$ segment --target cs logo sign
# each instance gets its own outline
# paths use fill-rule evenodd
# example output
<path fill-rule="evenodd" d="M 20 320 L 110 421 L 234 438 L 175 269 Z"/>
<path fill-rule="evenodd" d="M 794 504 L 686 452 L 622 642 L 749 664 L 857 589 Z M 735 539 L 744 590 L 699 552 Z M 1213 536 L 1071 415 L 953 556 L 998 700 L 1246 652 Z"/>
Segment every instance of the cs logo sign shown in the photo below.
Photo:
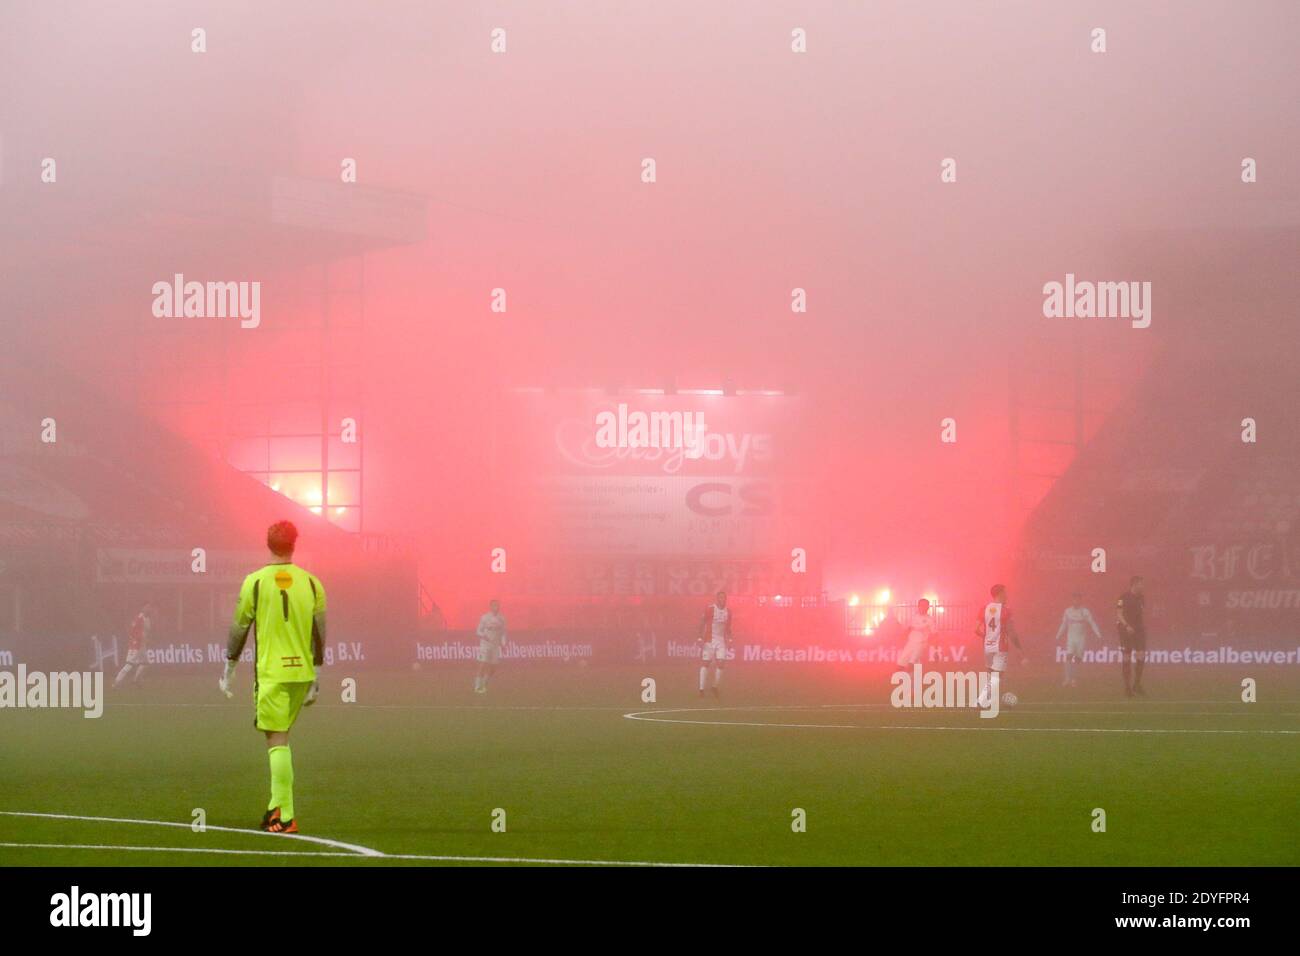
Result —
<path fill-rule="evenodd" d="M 735 484 L 720 481 L 696 484 L 687 491 L 686 505 L 693 513 L 710 518 L 735 516 L 756 517 L 771 514 L 774 509 L 770 486 L 764 482 L 750 482 Z"/>

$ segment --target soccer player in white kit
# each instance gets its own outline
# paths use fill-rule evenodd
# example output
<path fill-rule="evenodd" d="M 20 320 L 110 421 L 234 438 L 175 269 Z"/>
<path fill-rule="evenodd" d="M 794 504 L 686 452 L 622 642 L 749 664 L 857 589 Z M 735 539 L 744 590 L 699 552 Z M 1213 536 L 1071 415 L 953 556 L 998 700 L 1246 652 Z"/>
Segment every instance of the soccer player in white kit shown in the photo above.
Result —
<path fill-rule="evenodd" d="M 925 598 L 921 598 L 909 616 L 908 627 L 908 636 L 904 647 L 898 656 L 897 663 L 902 666 L 910 666 L 922 661 L 928 645 L 928 641 L 935 629 L 935 618 L 930 612 L 930 602 Z"/>
<path fill-rule="evenodd" d="M 715 697 L 719 697 L 719 686 L 724 662 L 728 655 L 732 636 L 731 611 L 726 607 L 727 597 L 725 592 L 719 591 L 715 596 L 715 603 L 707 608 L 702 618 L 699 640 L 702 644 L 702 662 L 699 672 L 699 696 L 704 696 L 708 671 L 713 668 L 712 691 Z"/>
<path fill-rule="evenodd" d="M 1098 627 L 1088 608 L 1082 606 L 1082 595 L 1075 591 L 1071 596 L 1071 604 L 1065 611 L 1055 640 L 1059 643 L 1065 634 L 1067 642 L 1063 686 L 1076 687 L 1075 667 L 1083 656 L 1088 628 L 1100 642 L 1101 635 Z"/>
<path fill-rule="evenodd" d="M 1013 624 L 1010 610 L 1006 607 L 1007 599 L 1006 588 L 998 583 L 990 589 L 992 601 L 987 604 L 975 633 L 982 639 L 988 671 L 992 671 L 988 687 L 981 694 L 978 703 L 980 707 L 988 707 L 992 701 L 986 698 L 989 691 L 994 697 L 1002 693 L 1002 677 L 1007 668 L 1010 646 L 1014 645 L 1017 650 L 1021 650 L 1020 641 Z"/>
<path fill-rule="evenodd" d="M 479 666 L 475 681 L 475 692 L 481 694 L 486 693 L 488 681 L 494 672 L 500 659 L 502 646 L 506 643 L 506 620 L 500 612 L 500 602 L 496 599 L 491 599 L 488 611 L 481 616 L 476 632 L 480 640 L 478 656 Z"/>

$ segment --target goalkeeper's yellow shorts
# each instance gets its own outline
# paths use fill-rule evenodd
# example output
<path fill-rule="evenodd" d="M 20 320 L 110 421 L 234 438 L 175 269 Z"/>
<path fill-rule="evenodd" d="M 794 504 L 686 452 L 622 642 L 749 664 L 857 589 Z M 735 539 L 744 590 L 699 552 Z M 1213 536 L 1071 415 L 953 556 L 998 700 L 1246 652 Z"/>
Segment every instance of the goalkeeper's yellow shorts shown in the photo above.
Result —
<path fill-rule="evenodd" d="M 290 730 L 298 717 L 313 681 L 273 682 L 258 681 L 255 693 L 255 728 L 260 731 L 285 732 Z"/>

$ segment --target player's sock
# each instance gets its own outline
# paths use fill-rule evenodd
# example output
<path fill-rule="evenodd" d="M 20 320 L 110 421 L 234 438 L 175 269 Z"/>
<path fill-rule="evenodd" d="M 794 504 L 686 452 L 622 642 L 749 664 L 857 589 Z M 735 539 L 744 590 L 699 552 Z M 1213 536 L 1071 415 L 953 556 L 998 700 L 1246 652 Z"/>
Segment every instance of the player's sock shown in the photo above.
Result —
<path fill-rule="evenodd" d="M 721 667 L 717 667 L 714 669 L 713 686 L 715 689 L 719 686 L 723 671 Z"/>
<path fill-rule="evenodd" d="M 1142 678 L 1145 661 L 1143 657 L 1139 656 L 1136 661 L 1135 666 L 1134 687 L 1140 690 L 1142 683 Z"/>
<path fill-rule="evenodd" d="M 699 689 L 702 693 L 705 688 L 708 668 L 707 665 L 701 665 L 699 673 Z"/>
<path fill-rule="evenodd" d="M 1132 686 L 1131 677 L 1131 663 L 1126 653 L 1122 661 L 1122 671 L 1126 693 L 1131 693 Z"/>
<path fill-rule="evenodd" d="M 135 670 L 133 678 L 133 683 L 138 683 L 140 680 L 144 670 L 144 666 L 138 665 Z"/>
<path fill-rule="evenodd" d="M 293 794 L 293 772 L 290 748 L 286 745 L 271 747 L 268 751 L 271 774 L 271 808 L 280 807 L 282 821 L 287 822 L 294 819 Z"/>
<path fill-rule="evenodd" d="M 983 700 L 981 707 L 986 708 L 992 707 L 993 703 L 1000 698 L 1001 679 L 999 671 L 993 671 L 990 675 L 985 692 L 981 696 Z"/>
<path fill-rule="evenodd" d="M 126 664 L 120 669 L 115 678 L 114 685 L 116 687 L 120 686 L 124 680 L 131 667 L 131 664 Z"/>

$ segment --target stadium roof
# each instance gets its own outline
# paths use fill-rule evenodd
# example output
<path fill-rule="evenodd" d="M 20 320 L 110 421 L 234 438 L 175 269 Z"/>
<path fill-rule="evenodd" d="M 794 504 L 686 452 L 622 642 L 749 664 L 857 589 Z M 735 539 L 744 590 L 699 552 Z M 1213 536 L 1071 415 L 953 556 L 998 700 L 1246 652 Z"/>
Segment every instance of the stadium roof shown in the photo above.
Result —
<path fill-rule="evenodd" d="M 94 390 L 69 375 L 49 375 L 47 363 L 10 349 L 0 356 L 0 376 L 6 387 L 0 402 L 0 540 L 9 546 L 41 549 L 45 543 L 74 540 L 88 544 L 151 547 L 219 547 L 260 548 L 265 527 L 279 518 L 293 520 L 318 545 L 347 545 L 353 537 L 223 462 L 209 456 L 129 407 Z"/>

